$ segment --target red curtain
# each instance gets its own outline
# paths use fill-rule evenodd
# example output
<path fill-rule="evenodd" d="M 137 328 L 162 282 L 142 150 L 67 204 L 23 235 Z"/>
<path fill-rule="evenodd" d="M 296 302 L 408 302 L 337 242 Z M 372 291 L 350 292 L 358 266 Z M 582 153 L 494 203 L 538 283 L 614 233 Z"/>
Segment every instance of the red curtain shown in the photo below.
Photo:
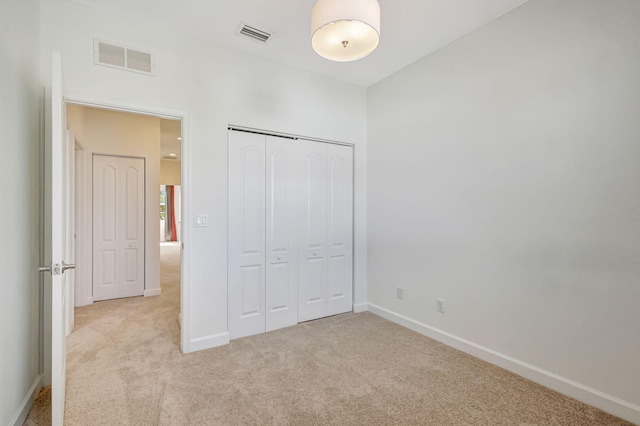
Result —
<path fill-rule="evenodd" d="M 169 241 L 177 241 L 177 237 L 175 217 L 175 213 L 174 190 L 174 185 L 169 185 L 171 186 L 167 186 L 169 198 L 168 196 L 169 205 L 168 208 L 169 209 L 170 227 L 170 237 Z"/>

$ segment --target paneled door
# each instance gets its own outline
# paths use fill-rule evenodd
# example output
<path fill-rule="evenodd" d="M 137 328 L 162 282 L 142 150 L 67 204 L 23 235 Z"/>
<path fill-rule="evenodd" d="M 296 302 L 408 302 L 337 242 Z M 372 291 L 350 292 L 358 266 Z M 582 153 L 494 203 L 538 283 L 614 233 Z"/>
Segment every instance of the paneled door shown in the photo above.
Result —
<path fill-rule="evenodd" d="M 328 203 L 327 182 L 328 163 L 327 158 L 327 144 L 308 141 L 299 141 L 300 146 L 302 172 L 301 176 L 302 182 L 299 203 L 298 233 L 299 239 L 299 311 L 298 316 L 300 322 L 327 316 L 328 309 L 327 304 L 327 207 Z"/>
<path fill-rule="evenodd" d="M 352 310 L 353 151 L 352 147 L 237 131 L 229 131 L 228 196 L 229 203 L 228 268 L 228 328 L 231 339 L 242 337 L 293 325 L 302 322 Z"/>
<path fill-rule="evenodd" d="M 298 316 L 300 322 L 352 311 L 353 285 L 353 147 L 309 141 L 299 141 L 303 171 L 302 176 L 304 189 L 300 195 L 299 220 L 299 312 Z"/>
<path fill-rule="evenodd" d="M 265 150 L 266 144 L 264 136 L 248 133 L 230 131 L 228 143 L 228 228 L 229 232 L 228 243 L 228 329 L 231 339 L 266 332 L 265 299 Z"/>
<path fill-rule="evenodd" d="M 266 332 L 297 324 L 298 320 L 297 291 L 297 231 L 296 227 L 297 213 L 297 199 L 299 191 L 299 166 L 296 142 L 286 138 L 266 136 Z"/>
<path fill-rule="evenodd" d="M 229 131 L 229 237 L 228 304 L 229 332 L 232 339 L 273 330 L 296 324 L 298 320 L 297 311 L 297 194 L 299 190 L 299 168 L 296 145 L 291 139 L 244 132 Z"/>
<path fill-rule="evenodd" d="M 93 155 L 93 301 L 144 295 L 145 227 L 144 221 L 145 209 L 145 160 L 141 158 Z"/>
<path fill-rule="evenodd" d="M 69 259 L 66 245 L 69 240 L 66 225 L 69 213 L 65 200 L 68 189 L 64 183 L 66 170 L 73 166 L 67 163 L 67 158 L 64 154 L 65 114 L 65 104 L 62 93 L 62 62 L 60 52 L 54 51 L 52 57 L 52 86 L 45 94 L 45 203 L 43 243 L 45 248 L 44 260 L 49 263 L 38 268 L 42 272 L 48 272 L 44 278 L 44 304 L 43 308 L 44 324 L 44 385 L 51 385 L 51 426 L 63 425 L 66 388 L 66 330 L 67 306 L 66 287 L 64 278 L 75 265 L 66 263 Z"/>
<path fill-rule="evenodd" d="M 327 316 L 351 311 L 353 302 L 353 148 L 348 146 L 334 145 L 327 145 L 328 152 L 327 207 L 328 211 L 327 246 Z"/>

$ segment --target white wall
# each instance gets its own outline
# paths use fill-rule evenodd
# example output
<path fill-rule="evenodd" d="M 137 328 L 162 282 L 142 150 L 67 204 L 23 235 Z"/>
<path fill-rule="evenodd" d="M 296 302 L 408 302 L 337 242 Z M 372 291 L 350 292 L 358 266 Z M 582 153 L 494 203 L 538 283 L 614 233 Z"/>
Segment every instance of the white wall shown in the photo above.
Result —
<path fill-rule="evenodd" d="M 366 157 L 366 93 L 363 89 L 261 59 L 219 48 L 204 42 L 179 36 L 174 29 L 158 28 L 100 12 L 63 0 L 51 0 L 42 4 L 42 55 L 47 58 L 54 47 L 62 51 L 66 94 L 148 107 L 157 107 L 186 112 L 183 144 L 189 150 L 184 157 L 183 201 L 190 216 L 183 218 L 183 239 L 185 243 L 183 301 L 188 307 L 188 316 L 183 311 L 183 323 L 186 330 L 183 341 L 185 351 L 227 343 L 227 247 L 227 125 L 232 124 L 347 142 L 356 144 L 356 304 L 366 301 L 366 190 L 364 161 Z M 155 54 L 156 76 L 152 77 L 93 65 L 93 37 L 150 51 Z M 209 214 L 209 227 L 193 228 L 193 217 L 197 214 Z M 43 80 L 48 75 L 48 68 L 43 66 Z"/>
<path fill-rule="evenodd" d="M 531 0 L 523 6 L 371 87 L 368 92 L 368 139 L 369 300 L 376 311 L 449 342 L 466 339 L 466 349 L 479 345 L 520 362 L 559 376 L 555 387 L 567 386 L 575 395 L 605 393 L 598 404 L 640 423 L 640 159 L 640 1 Z M 446 313 L 437 314 L 435 298 L 444 298 Z M 396 287 L 404 287 L 404 302 L 396 299 Z"/>
<path fill-rule="evenodd" d="M 40 331 L 39 299 L 40 291 L 39 276 L 36 270 L 39 260 L 39 127 L 41 90 L 38 82 L 39 2 L 35 0 L 3 0 L 0 4 L 0 127 L 2 131 L 2 154 L 0 158 L 0 172 L 3 185 L 2 195 L 4 200 L 1 216 L 3 227 L 2 246 L 0 260 L 2 275 L 2 296 L 0 305 L 0 425 L 21 424 L 41 383 L 39 357 Z"/>
<path fill-rule="evenodd" d="M 160 152 L 160 119 L 156 117 L 79 106 L 70 104 L 67 108 L 68 125 L 75 130 L 78 129 L 80 136 L 79 140 L 83 146 L 85 163 L 85 212 L 86 233 L 83 246 L 87 248 L 84 259 L 92 259 L 92 182 L 92 170 L 93 154 L 100 154 L 145 158 L 145 281 L 144 294 L 148 296 L 160 294 L 160 256 L 159 245 L 160 241 L 159 220 Z M 82 284 L 86 288 L 77 290 L 85 296 L 80 306 L 92 302 L 92 280 L 87 278 Z M 92 277 L 92 266 L 89 262 L 85 265 L 87 277 Z"/>

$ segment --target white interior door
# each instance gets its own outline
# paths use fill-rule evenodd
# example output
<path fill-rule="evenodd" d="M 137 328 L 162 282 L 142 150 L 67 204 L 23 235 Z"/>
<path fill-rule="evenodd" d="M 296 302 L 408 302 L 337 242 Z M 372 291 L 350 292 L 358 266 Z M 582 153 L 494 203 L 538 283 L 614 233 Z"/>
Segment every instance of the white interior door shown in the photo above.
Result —
<path fill-rule="evenodd" d="M 93 301 L 144 295 L 145 232 L 144 228 L 145 206 L 145 160 L 140 158 L 93 155 Z"/>
<path fill-rule="evenodd" d="M 297 284 L 297 198 L 299 191 L 299 164 L 296 142 L 286 138 L 267 136 L 266 141 L 266 332 L 293 325 L 298 322 Z M 265 137 L 260 135 L 254 135 L 258 137 Z"/>
<path fill-rule="evenodd" d="M 300 322 L 351 311 L 352 307 L 353 289 L 353 147 L 309 141 L 298 141 L 302 152 L 304 189 L 301 194 L 299 224 L 299 318 Z"/>
<path fill-rule="evenodd" d="M 229 131 L 228 196 L 229 204 L 228 269 L 228 329 L 232 339 L 273 330 L 302 322 L 352 310 L 353 214 L 353 148 L 311 141 L 291 139 L 245 132 Z"/>
<path fill-rule="evenodd" d="M 298 141 L 301 153 L 302 175 L 302 190 L 300 194 L 299 223 L 298 233 L 299 239 L 299 280 L 298 284 L 299 298 L 299 322 L 306 321 L 327 316 L 327 188 L 327 144 L 308 141 Z"/>
<path fill-rule="evenodd" d="M 45 224 L 44 234 L 45 258 L 47 264 L 39 269 L 48 272 L 45 276 L 45 309 L 44 318 L 45 338 L 44 344 L 45 384 L 50 384 L 52 391 L 51 403 L 52 413 L 52 425 L 57 426 L 63 424 L 66 380 L 66 348 L 65 344 L 66 334 L 66 289 L 63 279 L 63 273 L 74 266 L 65 263 L 67 219 L 65 200 L 64 170 L 68 167 L 64 153 L 65 149 L 65 109 L 62 93 L 62 66 L 60 52 L 54 51 L 52 57 L 52 81 L 51 90 L 46 94 L 45 109 Z"/>
<path fill-rule="evenodd" d="M 333 315 L 351 311 L 353 302 L 353 148 L 348 146 L 334 145 L 327 145 L 328 153 L 328 213 L 327 246 L 328 250 L 327 263 L 327 315 Z"/>
<path fill-rule="evenodd" d="M 229 231 L 228 246 L 228 328 L 231 339 L 266 332 L 265 301 L 265 138 L 249 133 L 229 131 L 228 147 L 228 227 Z"/>

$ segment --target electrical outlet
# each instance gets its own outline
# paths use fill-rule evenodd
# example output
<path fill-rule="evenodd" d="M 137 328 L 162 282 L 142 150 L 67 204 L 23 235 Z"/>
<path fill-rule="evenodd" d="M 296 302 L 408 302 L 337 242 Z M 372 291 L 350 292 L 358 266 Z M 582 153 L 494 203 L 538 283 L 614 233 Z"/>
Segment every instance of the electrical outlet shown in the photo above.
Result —
<path fill-rule="evenodd" d="M 442 299 L 436 299 L 436 306 L 437 312 L 442 313 L 444 313 L 445 312 L 444 307 L 444 300 Z"/>
<path fill-rule="evenodd" d="M 397 297 L 399 300 L 403 300 L 404 298 L 404 290 L 401 288 L 397 288 Z"/>

